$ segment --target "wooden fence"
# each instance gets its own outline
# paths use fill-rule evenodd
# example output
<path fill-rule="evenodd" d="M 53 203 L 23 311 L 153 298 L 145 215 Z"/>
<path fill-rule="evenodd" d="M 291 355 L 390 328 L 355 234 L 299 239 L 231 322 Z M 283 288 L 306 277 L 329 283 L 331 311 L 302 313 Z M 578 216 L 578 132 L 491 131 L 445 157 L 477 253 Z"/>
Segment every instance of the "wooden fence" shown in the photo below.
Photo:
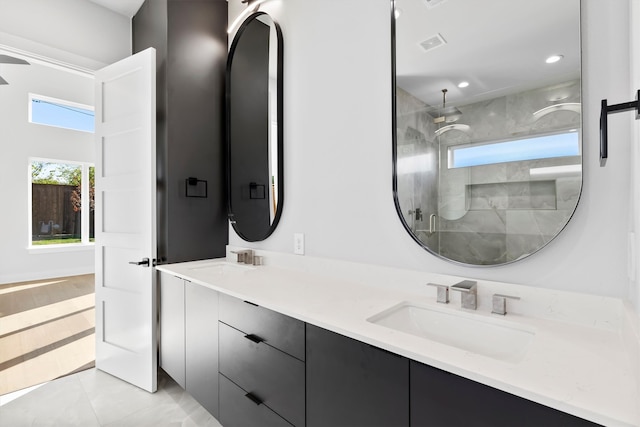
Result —
<path fill-rule="evenodd" d="M 80 211 L 75 212 L 71 198 L 72 194 L 76 187 L 71 185 L 37 184 L 32 184 L 32 231 L 33 239 L 37 240 L 53 236 L 62 237 L 74 237 L 79 238 L 81 234 L 81 230 Z"/>

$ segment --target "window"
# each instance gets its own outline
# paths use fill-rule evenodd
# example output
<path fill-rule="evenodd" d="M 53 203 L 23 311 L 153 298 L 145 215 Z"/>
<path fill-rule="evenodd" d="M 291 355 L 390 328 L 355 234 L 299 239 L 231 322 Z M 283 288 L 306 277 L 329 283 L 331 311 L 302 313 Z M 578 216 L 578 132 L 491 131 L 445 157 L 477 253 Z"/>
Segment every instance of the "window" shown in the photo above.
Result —
<path fill-rule="evenodd" d="M 31 217 L 30 246 L 35 247 L 47 245 L 88 244 L 94 240 L 94 209 L 95 205 L 94 186 L 95 169 L 92 164 L 44 159 L 31 159 L 29 164 L 30 170 L 30 199 L 31 205 L 29 210 Z"/>
<path fill-rule="evenodd" d="M 562 133 L 493 143 L 458 146 L 449 147 L 449 168 L 456 168 L 485 165 L 508 162 L 580 155 L 580 148 L 579 135 L 576 130 Z"/>
<path fill-rule="evenodd" d="M 94 133 L 94 109 L 90 106 L 33 94 L 29 94 L 29 122 L 32 123 L 57 127 Z"/>

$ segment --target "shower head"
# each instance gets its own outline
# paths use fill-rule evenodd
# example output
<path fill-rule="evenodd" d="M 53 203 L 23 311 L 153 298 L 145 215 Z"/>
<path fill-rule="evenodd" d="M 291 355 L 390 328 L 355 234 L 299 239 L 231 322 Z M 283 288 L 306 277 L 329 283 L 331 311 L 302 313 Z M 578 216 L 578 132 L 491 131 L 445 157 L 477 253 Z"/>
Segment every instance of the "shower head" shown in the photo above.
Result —
<path fill-rule="evenodd" d="M 433 111 L 428 113 L 434 118 L 432 122 L 436 124 L 441 123 L 452 123 L 458 120 L 462 117 L 462 112 L 455 107 L 446 107 L 446 93 L 449 91 L 446 89 L 442 89 L 443 96 L 443 100 L 442 109 Z"/>

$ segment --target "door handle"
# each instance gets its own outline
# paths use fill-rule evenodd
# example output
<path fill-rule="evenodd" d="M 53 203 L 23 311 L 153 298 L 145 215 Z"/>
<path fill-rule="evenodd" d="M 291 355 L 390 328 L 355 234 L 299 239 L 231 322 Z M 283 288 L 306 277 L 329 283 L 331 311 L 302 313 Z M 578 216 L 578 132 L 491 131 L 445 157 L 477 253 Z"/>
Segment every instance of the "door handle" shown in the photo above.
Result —
<path fill-rule="evenodd" d="M 150 262 L 149 258 L 144 258 L 140 261 L 135 261 L 129 262 L 129 264 L 148 267 L 150 266 Z"/>

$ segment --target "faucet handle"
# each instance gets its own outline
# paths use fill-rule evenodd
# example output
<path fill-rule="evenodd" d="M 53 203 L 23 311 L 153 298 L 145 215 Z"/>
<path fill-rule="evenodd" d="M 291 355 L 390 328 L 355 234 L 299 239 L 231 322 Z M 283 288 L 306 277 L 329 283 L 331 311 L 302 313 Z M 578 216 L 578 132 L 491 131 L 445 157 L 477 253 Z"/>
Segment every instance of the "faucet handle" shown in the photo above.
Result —
<path fill-rule="evenodd" d="M 443 285 L 434 283 L 427 283 L 427 286 L 433 286 L 437 288 L 437 302 L 446 304 L 449 303 L 449 288 L 447 285 Z"/>
<path fill-rule="evenodd" d="M 245 249 L 247 250 L 231 251 L 232 253 L 237 255 L 237 262 L 240 263 L 249 264 L 253 264 L 254 260 L 254 253 L 252 249 Z"/>
<path fill-rule="evenodd" d="M 492 313 L 502 315 L 506 315 L 506 299 L 520 300 L 520 297 L 500 294 L 494 294 L 492 298 Z"/>

